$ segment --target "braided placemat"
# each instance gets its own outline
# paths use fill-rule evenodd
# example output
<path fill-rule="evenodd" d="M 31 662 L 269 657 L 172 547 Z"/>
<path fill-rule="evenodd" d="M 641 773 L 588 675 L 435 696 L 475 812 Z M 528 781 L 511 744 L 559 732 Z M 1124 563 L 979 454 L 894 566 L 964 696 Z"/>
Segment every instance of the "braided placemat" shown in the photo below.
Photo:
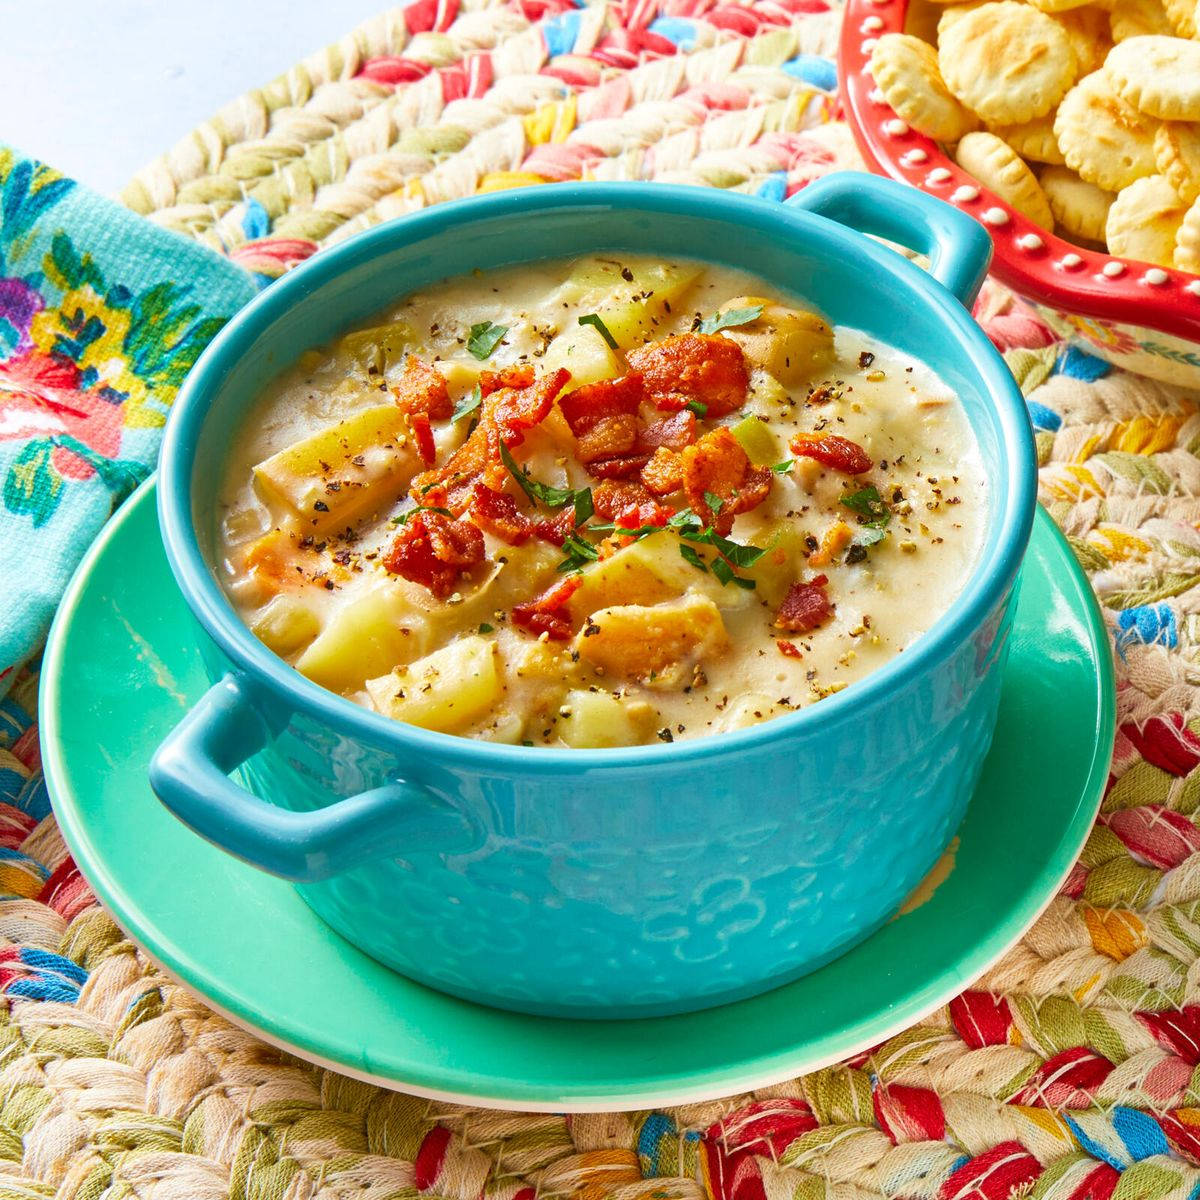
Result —
<path fill-rule="evenodd" d="M 437 1197 L 787 1200 L 853 1200 L 872 1196 L 996 1200 L 1027 1194 L 1065 1200 L 1191 1200 L 1200 1195 L 1200 878 L 1200 729 L 1195 702 L 1200 534 L 1196 533 L 1200 422 L 1195 397 L 1117 372 L 1061 343 L 1002 291 L 987 291 L 978 312 L 1024 387 L 1038 433 L 1043 501 L 1065 530 L 1102 599 L 1117 648 L 1122 726 L 1103 812 L 1077 868 L 1038 925 L 987 977 L 927 1022 L 844 1064 L 750 1096 L 659 1112 L 562 1118 L 468 1110 L 387 1092 L 302 1063 L 231 1027 L 146 962 L 98 905 L 63 848 L 38 769 L 35 675 L 26 672 L 0 707 L 0 1196 L 164 1200 Z M 775 0 L 751 5 L 675 0 L 575 7 L 566 0 L 513 0 L 499 5 L 422 0 L 376 19 L 224 111 L 138 175 L 121 198 L 153 219 L 222 249 L 268 280 L 324 245 L 380 220 L 472 191 L 572 178 L 654 178 L 730 187 L 779 198 L 855 157 L 832 95 L 837 16 L 820 0 Z"/>

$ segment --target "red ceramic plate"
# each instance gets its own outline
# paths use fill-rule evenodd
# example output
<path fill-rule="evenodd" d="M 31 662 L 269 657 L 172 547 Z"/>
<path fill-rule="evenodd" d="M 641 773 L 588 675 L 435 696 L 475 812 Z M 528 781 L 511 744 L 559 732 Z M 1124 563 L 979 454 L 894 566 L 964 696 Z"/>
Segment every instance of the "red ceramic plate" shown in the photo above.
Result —
<path fill-rule="evenodd" d="M 912 129 L 898 117 L 875 88 L 868 66 L 874 40 L 887 32 L 903 32 L 909 0 L 847 0 L 838 60 L 843 106 L 861 151 L 871 168 L 947 201 L 980 220 L 991 232 L 996 249 L 992 273 L 1008 287 L 1070 325 L 1120 365 L 1142 368 L 1120 359 L 1129 355 L 1154 356 L 1157 349 L 1169 352 L 1158 357 L 1200 371 L 1200 309 L 1200 276 L 1092 251 L 1064 241 L 1030 221 L 959 168 L 937 143 Z M 1143 370 L 1165 378 L 1170 371 Z"/>

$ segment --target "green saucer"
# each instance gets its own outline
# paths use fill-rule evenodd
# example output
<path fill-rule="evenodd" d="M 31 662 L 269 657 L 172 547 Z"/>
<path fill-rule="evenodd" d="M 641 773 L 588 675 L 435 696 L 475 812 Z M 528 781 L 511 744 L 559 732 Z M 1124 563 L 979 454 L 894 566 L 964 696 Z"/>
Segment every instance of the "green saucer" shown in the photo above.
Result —
<path fill-rule="evenodd" d="M 474 1006 L 410 982 L 360 953 L 321 923 L 289 885 L 239 863 L 191 834 L 159 805 L 146 783 L 146 767 L 155 745 L 207 687 L 189 615 L 172 581 L 159 543 L 152 483 L 146 485 L 124 506 L 89 553 L 61 606 L 45 653 L 41 702 L 42 753 L 55 813 L 75 861 L 124 928 L 153 958 L 230 1019 L 300 1056 L 385 1086 L 477 1104 L 529 1110 L 635 1109 L 730 1094 L 781 1080 L 838 1060 L 913 1023 L 963 989 L 1019 938 L 1053 896 L 1086 839 L 1104 785 L 1115 728 L 1109 641 L 1085 578 L 1050 520 L 1039 511 L 1026 567 L 995 743 L 960 833 L 952 868 L 925 901 L 825 969 L 772 993 L 707 1012 L 654 1020 L 593 1022 L 541 1019 Z"/>

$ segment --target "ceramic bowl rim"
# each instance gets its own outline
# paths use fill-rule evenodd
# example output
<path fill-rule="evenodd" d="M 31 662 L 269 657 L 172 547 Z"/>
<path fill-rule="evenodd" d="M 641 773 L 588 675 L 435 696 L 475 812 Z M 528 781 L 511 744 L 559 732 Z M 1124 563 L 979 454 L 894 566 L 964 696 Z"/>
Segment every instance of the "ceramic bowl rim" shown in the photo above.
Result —
<path fill-rule="evenodd" d="M 544 185 L 476 196 L 440 204 L 377 226 L 322 251 L 265 289 L 226 324 L 197 360 L 179 393 L 165 429 L 159 466 L 158 516 L 169 566 L 190 610 L 210 639 L 260 693 L 285 700 L 290 710 L 318 717 L 332 730 L 390 751 L 436 759 L 450 766 L 546 776 L 694 763 L 829 729 L 854 716 L 854 709 L 877 701 L 933 669 L 977 631 L 1016 576 L 1031 530 L 1036 494 L 1036 463 L 1031 428 L 1021 393 L 1001 357 L 960 301 L 909 260 L 845 226 L 792 206 L 704 187 L 661 184 L 588 182 Z M 988 539 L 997 532 L 991 557 L 981 557 L 951 607 L 909 648 L 842 692 L 749 728 L 667 743 L 608 749 L 580 749 L 513 746 L 430 731 L 391 720 L 311 682 L 253 637 L 220 587 L 201 551 L 192 514 L 193 459 L 205 421 L 231 367 L 290 307 L 349 271 L 467 221 L 553 209 L 580 209 L 580 215 L 597 208 L 635 210 L 654 217 L 685 215 L 737 224 L 750 221 L 803 232 L 824 243 L 827 256 L 864 260 L 897 286 L 914 293 L 971 348 L 967 366 L 991 400 L 990 415 L 1006 470 L 1004 506 L 989 508 Z"/>

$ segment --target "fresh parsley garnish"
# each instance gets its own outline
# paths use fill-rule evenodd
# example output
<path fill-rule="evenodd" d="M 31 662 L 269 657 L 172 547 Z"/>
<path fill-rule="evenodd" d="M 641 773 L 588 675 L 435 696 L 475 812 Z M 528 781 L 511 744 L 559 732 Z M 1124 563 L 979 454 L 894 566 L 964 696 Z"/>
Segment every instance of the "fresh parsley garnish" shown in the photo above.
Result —
<path fill-rule="evenodd" d="M 775 464 L 771 465 L 770 470 L 776 474 L 783 474 L 789 472 L 794 464 L 795 459 L 788 459 Z"/>
<path fill-rule="evenodd" d="M 763 305 L 756 305 L 751 307 L 732 309 L 722 313 L 717 313 L 701 321 L 698 327 L 699 332 L 703 334 L 712 334 L 722 329 L 739 326 L 751 323 L 759 319 L 763 312 Z"/>
<path fill-rule="evenodd" d="M 710 570 L 704 560 L 693 547 L 681 542 L 679 545 L 679 551 L 682 558 L 691 565 L 706 573 Z"/>
<path fill-rule="evenodd" d="M 873 485 L 869 485 L 857 491 L 841 496 L 840 503 L 858 515 L 860 528 L 856 536 L 856 545 L 862 550 L 883 540 L 887 535 L 887 528 L 892 517 L 892 511 Z"/>
<path fill-rule="evenodd" d="M 592 492 L 590 488 L 584 488 L 575 492 L 573 497 L 574 513 L 574 522 L 577 527 L 582 525 L 592 517 L 595 511 Z"/>
<path fill-rule="evenodd" d="M 706 490 L 704 493 L 704 498 L 705 502 L 714 515 L 719 514 L 724 506 L 725 502 L 721 497 L 710 491 Z"/>
<path fill-rule="evenodd" d="M 576 535 L 572 534 L 564 538 L 563 547 L 566 557 L 556 566 L 559 572 L 579 571 L 589 562 L 596 561 L 600 555 L 597 548 L 589 542 Z"/>
<path fill-rule="evenodd" d="M 618 343 L 609 330 L 599 315 L 595 313 L 580 315 L 577 322 L 581 325 L 592 325 L 602 337 L 610 349 L 618 350 Z"/>
<path fill-rule="evenodd" d="M 403 513 L 391 518 L 391 525 L 396 526 L 404 526 L 416 514 L 424 512 L 432 512 L 451 517 L 455 515 L 446 508 L 438 506 L 429 506 L 417 505 Z"/>
<path fill-rule="evenodd" d="M 840 503 L 863 518 L 863 523 L 882 530 L 889 524 L 892 515 L 891 510 L 873 485 L 869 485 L 857 491 L 840 497 Z"/>
<path fill-rule="evenodd" d="M 500 455 L 505 466 L 531 501 L 535 503 L 541 502 L 551 509 L 561 508 L 574 500 L 575 493 L 572 489 L 555 487 L 540 482 L 527 476 L 511 455 L 508 449 L 501 440 L 500 447 Z"/>
<path fill-rule="evenodd" d="M 478 632 L 481 634 L 489 633 L 494 631 L 494 626 L 486 622 L 481 622 L 478 627 Z"/>
<path fill-rule="evenodd" d="M 488 321 L 471 325 L 468 336 L 467 349 L 473 356 L 482 361 L 489 358 L 508 332 L 508 327 L 494 324 Z"/>
<path fill-rule="evenodd" d="M 452 422 L 456 422 L 472 414 L 480 407 L 482 400 L 481 386 L 477 383 L 469 394 L 461 399 L 456 406 L 451 417 Z"/>
<path fill-rule="evenodd" d="M 685 407 L 695 413 L 697 417 L 703 419 L 706 415 L 709 407 L 703 402 L 696 400 L 692 400 L 687 402 Z"/>

